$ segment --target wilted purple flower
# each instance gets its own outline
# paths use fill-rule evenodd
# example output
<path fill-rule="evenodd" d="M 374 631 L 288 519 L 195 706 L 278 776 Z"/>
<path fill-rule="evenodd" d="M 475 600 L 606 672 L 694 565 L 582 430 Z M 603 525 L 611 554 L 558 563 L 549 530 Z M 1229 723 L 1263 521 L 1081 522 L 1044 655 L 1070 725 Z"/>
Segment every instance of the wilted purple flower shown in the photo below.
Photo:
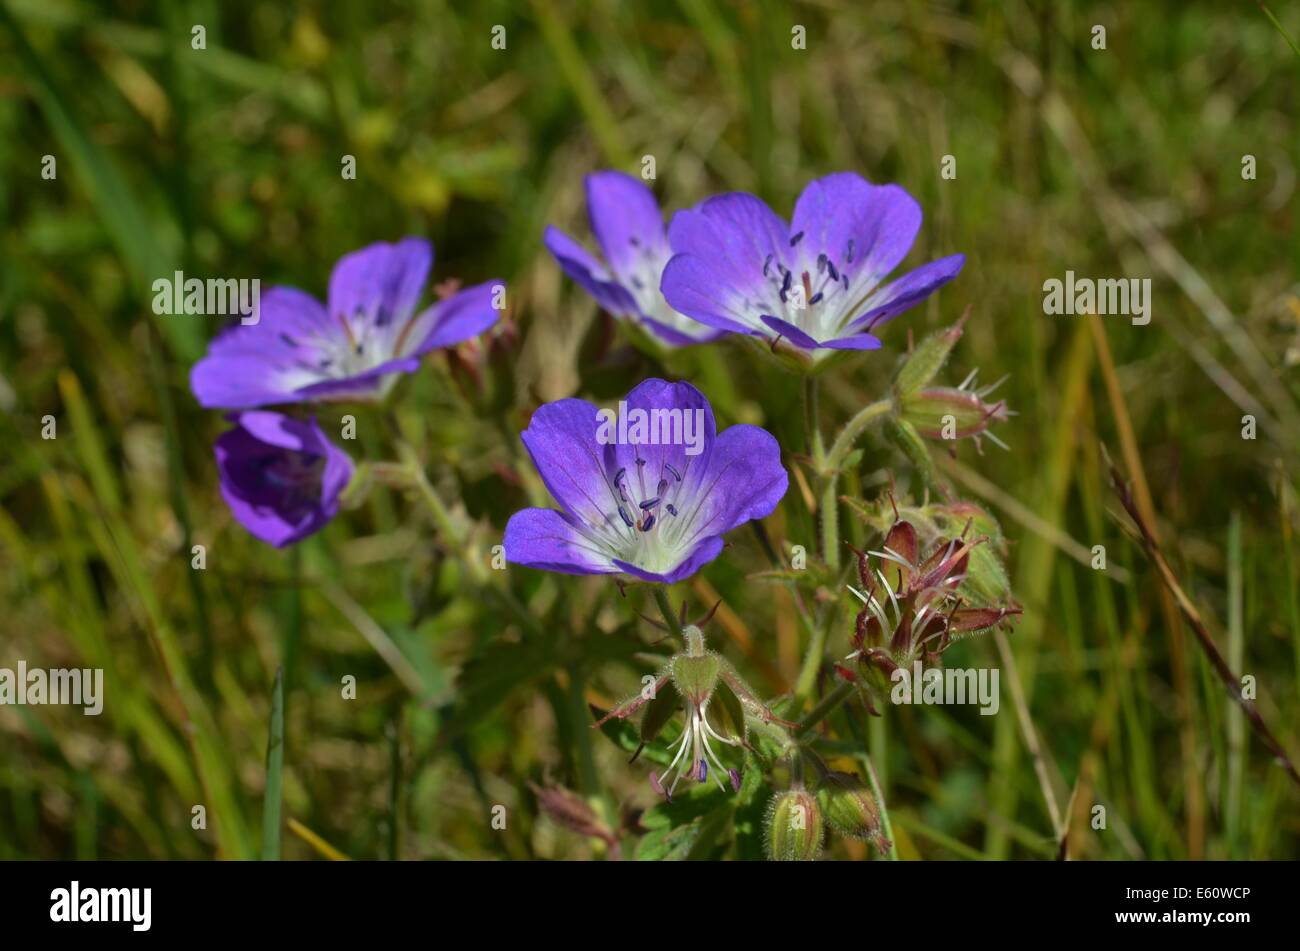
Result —
<path fill-rule="evenodd" d="M 258 322 L 234 326 L 210 342 L 209 352 L 191 371 L 191 389 L 204 407 L 240 409 L 279 403 L 336 399 L 370 399 L 383 397 L 396 381 L 396 374 L 415 371 L 424 352 L 456 344 L 485 330 L 498 320 L 494 288 L 504 288 L 502 281 L 491 281 L 465 289 L 417 313 L 434 254 L 430 241 L 409 237 L 395 244 L 375 243 L 345 256 L 336 263 L 330 279 L 326 307 L 310 295 L 290 287 L 273 287 L 261 295 Z"/>
<path fill-rule="evenodd" d="M 617 415 L 579 399 L 565 399 L 540 406 L 522 436 L 538 471 L 561 510 L 531 508 L 515 513 L 506 527 L 504 546 L 509 562 L 573 575 L 624 572 L 645 580 L 671 583 L 689 576 L 721 553 L 723 534 L 745 522 L 770 514 L 786 491 L 787 479 L 776 440 L 765 429 L 739 424 L 718 434 L 708 399 L 691 384 L 650 379 L 640 383 L 620 405 Z"/>
<path fill-rule="evenodd" d="M 276 547 L 284 547 L 318 531 L 339 511 L 339 496 L 350 480 L 355 467 L 348 455 L 331 443 L 314 419 L 303 421 L 265 410 L 230 414 L 237 427 L 220 435 L 215 445 L 221 492 L 235 517 L 251 534 Z"/>
<path fill-rule="evenodd" d="M 719 330 L 787 340 L 817 363 L 836 350 L 877 349 L 882 344 L 870 331 L 923 299 L 959 273 L 965 257 L 957 254 L 925 264 L 888 284 L 880 283 L 905 258 L 918 232 L 922 216 L 919 204 L 898 185 L 873 185 L 855 173 L 838 173 L 811 182 L 798 199 L 790 226 L 757 197 L 742 192 L 719 195 L 673 216 L 668 237 L 675 255 L 664 269 L 661 287 L 669 306 Z"/>
<path fill-rule="evenodd" d="M 659 289 L 663 268 L 672 255 L 666 236 L 663 217 L 652 191 L 639 180 L 619 171 L 602 171 L 587 176 L 585 180 L 590 227 L 607 263 L 603 263 L 562 230 L 548 225 L 543 241 L 567 275 L 587 290 L 608 313 L 642 323 L 661 340 L 677 347 L 714 339 L 722 334 L 671 309 Z"/>

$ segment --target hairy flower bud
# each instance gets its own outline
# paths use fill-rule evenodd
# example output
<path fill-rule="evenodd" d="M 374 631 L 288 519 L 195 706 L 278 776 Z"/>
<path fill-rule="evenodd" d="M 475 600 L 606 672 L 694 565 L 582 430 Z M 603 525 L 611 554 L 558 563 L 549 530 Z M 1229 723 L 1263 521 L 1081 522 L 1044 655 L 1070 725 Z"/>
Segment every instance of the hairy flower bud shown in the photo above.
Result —
<path fill-rule="evenodd" d="M 895 377 L 894 388 L 900 398 L 908 396 L 927 386 L 946 362 L 954 346 L 961 337 L 969 309 L 955 325 L 927 337 L 905 357 Z"/>
<path fill-rule="evenodd" d="M 578 834 L 603 840 L 608 846 L 617 847 L 617 836 L 597 813 L 590 802 L 573 791 L 561 786 L 540 786 L 530 781 L 530 786 L 536 797 L 540 811 L 558 824 Z"/>
<path fill-rule="evenodd" d="M 823 815 L 816 799 L 810 792 L 800 789 L 780 793 L 771 800 L 766 819 L 766 835 L 768 856 L 775 861 L 813 861 L 820 855 L 824 830 Z"/>
<path fill-rule="evenodd" d="M 887 851 L 890 845 L 881 834 L 879 811 L 876 801 L 871 791 L 861 778 L 853 774 L 838 771 L 829 773 L 825 776 L 818 790 L 817 798 L 827 822 L 836 832 L 849 837 L 872 841 L 880 851 Z"/>
<path fill-rule="evenodd" d="M 987 404 L 978 393 L 962 389 L 942 387 L 923 389 L 899 398 L 899 417 L 910 424 L 923 436 L 933 439 L 952 440 L 978 436 L 987 432 L 993 423 L 1005 421 L 1009 414 L 1005 403 L 1001 401 L 994 404 Z"/>

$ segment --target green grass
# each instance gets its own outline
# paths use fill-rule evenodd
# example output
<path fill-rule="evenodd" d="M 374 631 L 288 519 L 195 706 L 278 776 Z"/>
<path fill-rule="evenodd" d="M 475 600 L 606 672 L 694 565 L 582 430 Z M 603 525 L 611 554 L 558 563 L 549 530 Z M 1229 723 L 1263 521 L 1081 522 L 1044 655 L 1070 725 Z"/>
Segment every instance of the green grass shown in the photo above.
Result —
<path fill-rule="evenodd" d="M 589 727 L 588 708 L 628 696 L 663 657 L 647 592 L 603 580 L 486 569 L 510 512 L 546 497 L 516 436 L 539 401 L 577 394 L 608 401 L 650 374 L 692 379 L 710 396 L 720 423 L 758 422 L 787 446 L 787 466 L 804 445 L 798 380 L 736 345 L 649 356 L 611 328 L 540 246 L 547 222 L 587 238 L 582 174 L 655 157 L 657 194 L 673 210 L 725 189 L 755 190 L 784 215 L 808 178 L 845 168 L 907 187 L 927 215 L 910 263 L 961 250 L 969 260 L 958 280 L 887 328 L 885 351 L 856 358 L 822 383 L 819 412 L 828 434 L 884 391 L 906 343 L 973 311 L 945 375 L 954 384 L 976 366 L 1019 414 L 999 429 L 1012 451 L 962 444 L 938 473 L 1001 519 L 1022 619 L 1005 636 L 1028 717 L 1018 717 L 998 641 L 988 636 L 954 647 L 948 664 L 1003 667 L 1002 711 L 897 707 L 867 724 L 856 707 L 833 720 L 839 760 L 871 753 L 902 858 L 1053 858 L 1059 842 L 1048 801 L 1067 816 L 1073 858 L 1300 858 L 1300 797 L 1225 692 L 1120 516 L 1100 447 L 1148 487 L 1165 556 L 1233 669 L 1256 678 L 1260 711 L 1293 757 L 1300 753 L 1300 604 L 1296 566 L 1300 245 L 1297 240 L 1296 4 L 1077 3 L 544 3 L 307 5 L 0 0 L 0 606 L 0 665 L 104 667 L 107 698 L 101 718 L 60 707 L 0 708 L 0 858 L 559 858 L 605 856 L 608 846 L 542 817 L 528 782 L 576 789 L 605 824 L 654 804 L 643 763 Z M 423 495 L 385 487 L 290 553 L 264 547 L 232 521 L 217 491 L 210 445 L 225 423 L 191 398 L 187 371 L 217 327 L 210 318 L 154 316 L 149 285 L 172 270 L 294 284 L 319 295 L 341 253 L 413 232 L 436 242 L 435 280 L 507 278 L 518 336 L 475 389 L 440 356 L 402 385 L 390 409 L 452 521 L 440 530 Z M 708 637 L 766 697 L 794 690 L 809 636 L 788 586 L 753 579 L 769 559 L 748 529 L 697 579 L 670 592 L 697 616 L 722 597 Z M 1066 272 L 1152 278 L 1152 324 L 1044 316 L 1042 282 Z M 894 477 L 911 490 L 907 460 L 874 432 L 839 490 L 874 500 Z M 796 482 L 765 528 L 775 550 L 818 549 L 814 523 Z M 391 458 L 383 414 L 358 409 L 354 458 Z M 846 654 L 851 615 L 839 600 L 827 631 L 829 656 Z M 861 547 L 872 534 L 845 509 L 840 535 Z M 703 856 L 728 832 L 712 825 L 692 841 Z M 833 857 L 864 857 L 865 849 L 833 839 Z M 789 48 L 793 24 L 807 27 L 807 50 Z M 194 23 L 207 26 L 207 50 L 190 49 Z M 1105 545 L 1108 572 L 1090 567 L 1092 546 Z M 1090 48 L 1095 23 L 1107 26 L 1107 50 Z M 1257 417 L 1258 439 L 1240 438 L 1245 413 Z M 357 180 L 340 178 L 342 156 L 356 156 Z M 206 546 L 206 570 L 191 569 L 192 545 Z M 56 156 L 57 179 L 41 179 L 42 156 Z M 957 157 L 956 180 L 938 174 L 946 154 Z M 1257 179 L 1240 176 L 1245 154 L 1257 157 Z M 206 806 L 206 829 L 191 828 L 193 806 Z"/>

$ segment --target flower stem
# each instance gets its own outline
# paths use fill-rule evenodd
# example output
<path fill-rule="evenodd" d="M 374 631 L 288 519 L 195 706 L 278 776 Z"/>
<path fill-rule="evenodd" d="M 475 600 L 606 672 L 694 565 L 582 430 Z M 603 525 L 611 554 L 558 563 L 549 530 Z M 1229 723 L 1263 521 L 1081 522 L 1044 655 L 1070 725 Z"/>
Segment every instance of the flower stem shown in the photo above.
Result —
<path fill-rule="evenodd" d="M 655 584 L 653 588 L 654 598 L 670 632 L 680 639 L 684 637 L 681 624 L 673 610 L 664 585 Z"/>
<path fill-rule="evenodd" d="M 881 835 L 890 843 L 887 855 L 889 861 L 899 861 L 896 841 L 892 831 L 892 826 L 882 791 L 869 755 L 864 751 L 860 756 L 866 773 L 868 782 L 877 805 L 881 828 Z"/>
<path fill-rule="evenodd" d="M 795 738 L 800 738 L 809 732 L 853 694 L 854 684 L 843 680 L 829 693 L 800 721 L 795 733 Z"/>
<path fill-rule="evenodd" d="M 838 500 L 838 474 L 831 474 L 824 477 L 821 497 L 819 503 L 819 517 L 823 560 L 832 571 L 837 570 L 839 565 Z"/>
<path fill-rule="evenodd" d="M 812 618 L 813 629 L 800 671 L 797 678 L 794 693 L 796 710 L 811 694 L 821 667 L 827 639 L 827 624 L 821 623 L 819 619 Z"/>
<path fill-rule="evenodd" d="M 864 407 L 850 419 L 836 437 L 829 451 L 824 454 L 817 468 L 821 477 L 821 497 L 819 503 L 819 512 L 823 560 L 832 571 L 839 568 L 838 493 L 839 472 L 855 443 L 865 430 L 888 414 L 894 408 L 890 399 L 882 399 Z"/>
<path fill-rule="evenodd" d="M 814 376 L 804 376 L 802 387 L 805 435 L 805 448 L 814 461 L 814 466 L 819 469 L 824 455 L 824 443 L 819 424 L 818 378 Z"/>
<path fill-rule="evenodd" d="M 457 547 L 463 544 L 464 539 L 447 507 L 428 478 L 412 447 L 403 440 L 399 440 L 397 446 L 398 451 L 406 468 L 408 476 L 432 515 L 437 529 L 447 545 Z"/>
<path fill-rule="evenodd" d="M 891 399 L 882 399 L 863 407 L 847 422 L 836 438 L 825 458 L 825 470 L 833 472 L 841 467 L 856 441 L 868 427 L 889 413 L 893 407 Z"/>

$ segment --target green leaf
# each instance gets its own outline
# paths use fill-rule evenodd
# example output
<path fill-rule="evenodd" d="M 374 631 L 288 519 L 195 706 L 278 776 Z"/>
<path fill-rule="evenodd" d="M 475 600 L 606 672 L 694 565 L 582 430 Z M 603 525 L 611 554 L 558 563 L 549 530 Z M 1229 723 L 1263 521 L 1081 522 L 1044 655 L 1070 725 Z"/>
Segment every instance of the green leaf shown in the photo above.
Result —
<path fill-rule="evenodd" d="M 634 858 L 639 861 L 652 861 L 681 860 L 686 858 L 699 835 L 700 831 L 698 824 L 693 823 L 679 828 L 667 827 L 655 830 L 642 837 L 634 850 Z"/>
<path fill-rule="evenodd" d="M 599 727 L 601 733 L 617 746 L 630 754 L 639 754 L 638 759 L 665 766 L 671 761 L 671 757 L 662 745 L 643 744 L 640 739 L 639 730 L 626 720 L 611 719 Z M 605 713 L 593 707 L 593 715 L 598 719 Z"/>

